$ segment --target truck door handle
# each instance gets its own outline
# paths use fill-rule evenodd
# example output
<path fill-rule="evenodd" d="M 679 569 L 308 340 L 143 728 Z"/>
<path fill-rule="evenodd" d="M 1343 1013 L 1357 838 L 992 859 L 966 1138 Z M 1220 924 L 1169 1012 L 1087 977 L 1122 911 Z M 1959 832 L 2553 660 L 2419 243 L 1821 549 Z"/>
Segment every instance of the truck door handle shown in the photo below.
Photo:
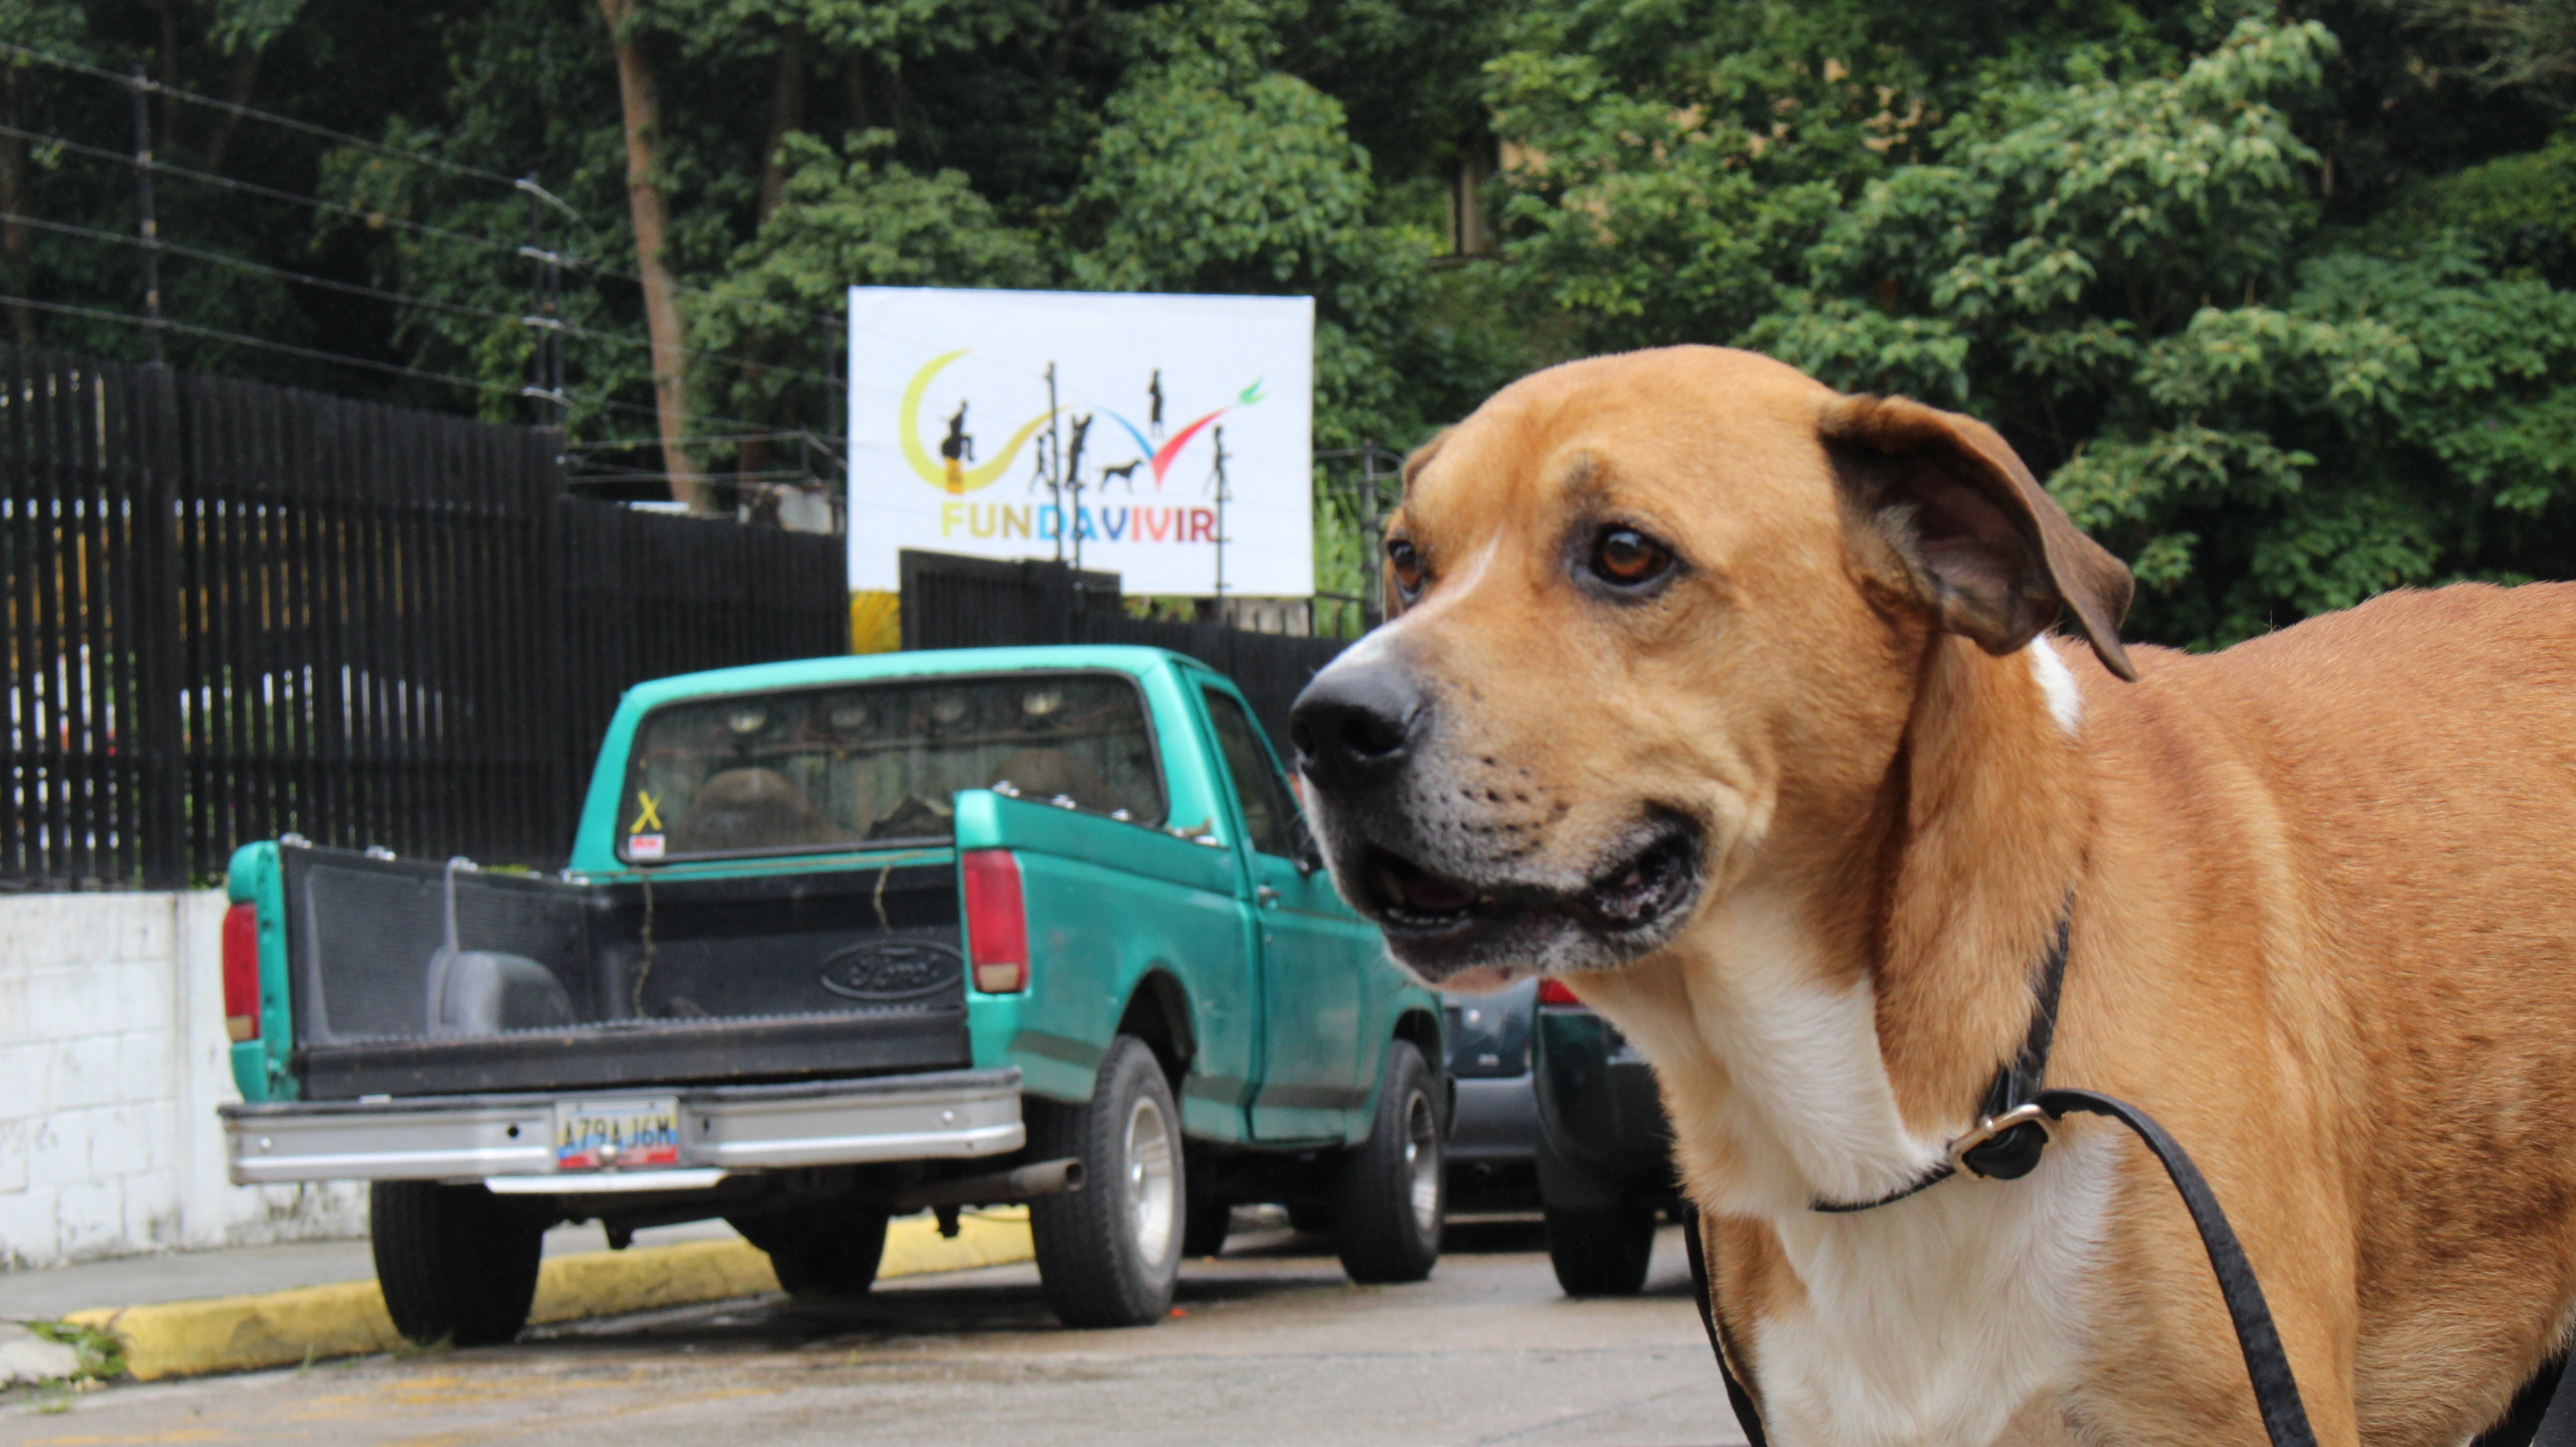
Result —
<path fill-rule="evenodd" d="M 1259 906 L 1265 908 L 1276 908 L 1280 900 L 1280 892 L 1275 888 L 1266 884 L 1256 887 L 1256 901 Z"/>

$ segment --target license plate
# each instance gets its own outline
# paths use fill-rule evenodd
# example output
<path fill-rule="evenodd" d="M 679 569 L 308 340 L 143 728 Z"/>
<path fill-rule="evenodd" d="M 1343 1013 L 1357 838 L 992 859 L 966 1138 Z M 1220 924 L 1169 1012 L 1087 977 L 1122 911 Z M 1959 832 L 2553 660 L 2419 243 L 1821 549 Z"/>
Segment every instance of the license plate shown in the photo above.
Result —
<path fill-rule="evenodd" d="M 678 1115 L 675 1098 L 563 1101 L 554 1106 L 555 1169 L 566 1172 L 667 1167 L 679 1164 Z"/>

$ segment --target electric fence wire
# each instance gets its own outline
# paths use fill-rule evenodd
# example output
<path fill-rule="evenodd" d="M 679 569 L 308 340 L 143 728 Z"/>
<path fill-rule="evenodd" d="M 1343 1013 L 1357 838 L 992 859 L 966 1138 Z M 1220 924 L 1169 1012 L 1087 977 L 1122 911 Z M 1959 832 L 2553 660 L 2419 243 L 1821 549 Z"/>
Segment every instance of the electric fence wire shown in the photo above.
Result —
<path fill-rule="evenodd" d="M 398 217 L 382 212 L 159 161 L 1 123 L 0 134 L 88 158 L 150 171 L 156 175 L 195 182 L 351 217 L 373 228 L 395 228 L 472 247 L 517 256 L 519 246 Z"/>
<path fill-rule="evenodd" d="M 430 167 L 477 180 L 482 180 L 536 196 L 576 221 L 582 219 L 581 213 L 529 177 L 506 175 L 423 152 L 395 147 L 344 131 L 338 131 L 274 111 L 262 111 L 254 106 L 241 106 L 233 100 L 220 100 L 212 95 L 203 95 L 139 75 L 124 75 L 69 57 L 7 41 L 0 41 L 0 54 L 46 64 L 127 88 L 137 88 L 153 95 L 168 95 L 172 98 L 237 116 L 325 139 L 333 144 L 344 144 L 394 160 Z M 102 160 L 184 180 L 193 180 L 240 193 L 299 206 L 305 206 L 339 216 L 347 216 L 375 229 L 390 227 L 480 250 L 525 256 L 529 248 L 510 242 L 501 242 L 445 227 L 431 227 L 423 221 L 415 221 L 339 201 L 299 193 L 213 173 L 142 157 L 75 141 L 68 136 L 56 136 L 0 123 L 0 136 L 11 136 L 41 147 L 56 147 L 89 160 Z M 120 237 L 110 232 L 97 232 L 101 240 L 111 237 L 138 247 L 152 247 L 179 255 L 186 255 L 221 265 L 238 265 L 246 270 L 259 270 L 287 281 L 298 281 L 309 286 L 325 286 L 360 296 L 378 296 L 383 299 L 456 312 L 500 319 L 524 319 L 488 309 L 404 294 L 329 279 L 246 261 L 239 257 L 225 257 L 216 253 L 140 237 Z M 773 363 L 766 363 L 699 348 L 676 348 L 689 360 L 712 360 L 716 363 L 752 373 L 766 373 L 770 376 L 791 376 L 835 389 L 845 389 L 849 382 L 832 374 Z M 618 332 L 603 332 L 571 322 L 556 322 L 556 327 L 567 335 L 651 351 L 655 344 L 647 337 L 636 337 Z M 570 255 L 555 258 L 579 270 L 588 270 L 596 275 L 609 275 L 644 286 L 644 278 L 638 275 Z M 673 282 L 674 289 L 690 296 L 705 296 L 714 300 L 714 291 Z M 50 229 L 71 229 L 60 221 L 40 221 L 32 216 L 17 216 L 30 224 L 39 224 Z M 841 321 L 830 314 L 806 311 L 806 316 L 835 328 Z M 393 363 L 367 363 L 380 371 Z M 738 422 L 745 427 L 762 427 L 762 422 Z M 433 373 L 420 373 L 420 368 L 411 368 L 422 376 L 433 376 Z"/>
<path fill-rule="evenodd" d="M 159 329 L 276 351 L 305 358 L 358 367 L 392 375 L 490 392 L 516 394 L 520 389 L 514 385 L 493 382 L 321 350 L 168 319 L 159 320 L 127 313 L 0 293 L 0 307 L 28 308 L 51 313 Z"/>
<path fill-rule="evenodd" d="M 437 299 L 323 277 L 163 240 L 150 240 L 125 232 L 103 230 L 0 209 L 0 222 L 13 222 L 93 241 L 136 249 L 151 247 L 168 254 L 338 292 L 456 314 L 524 325 L 529 319 L 522 313 Z M 732 354 L 684 347 L 677 350 L 684 356 L 750 371 L 811 380 L 834 386 L 846 385 L 842 379 L 792 366 L 750 361 Z M 569 336 L 646 350 L 653 346 L 648 339 L 557 320 L 549 325 Z"/>
<path fill-rule="evenodd" d="M 436 382 L 489 393 L 519 395 L 521 386 L 391 363 L 261 338 L 237 332 L 172 320 L 156 320 L 134 314 L 0 293 L 0 308 L 23 307 L 58 314 L 176 332 L 424 381 Z M 681 410 L 670 415 L 685 422 L 711 422 L 754 430 L 769 440 L 802 439 L 821 445 L 829 440 L 802 429 L 780 428 L 753 421 Z M 579 405 L 659 416 L 657 408 L 589 394 L 572 393 L 564 400 Z M 684 441 L 700 441 L 702 437 L 690 436 Z M 661 445 L 657 437 L 649 445 Z"/>
<path fill-rule="evenodd" d="M 526 177 L 513 177 L 425 153 L 396 147 L 292 117 L 184 90 L 140 75 L 122 74 L 70 58 L 14 43 L 0 42 L 0 53 L 44 64 L 249 119 L 257 120 L 391 158 L 506 186 L 535 196 L 578 221 L 579 211 Z"/>
<path fill-rule="evenodd" d="M 390 158 L 443 170 L 537 195 L 577 221 L 579 212 L 526 177 L 512 177 L 422 152 L 388 145 L 281 114 L 201 95 L 143 77 L 123 74 L 14 43 L 0 42 L 0 52 L 105 80 L 290 129 Z M 643 276 L 589 259 L 567 255 L 558 258 L 568 266 L 642 286 L 650 285 Z M 486 248 L 519 251 L 515 245 L 429 227 L 428 233 Z M 419 229 L 420 224 L 348 207 L 341 209 L 373 224 L 389 224 Z M 163 173 L 226 184 L 227 179 L 154 162 Z M 839 314 L 796 310 L 827 329 L 843 325 Z M 85 153 L 136 163 L 137 158 L 60 141 Z M 713 298 L 719 294 L 673 281 L 674 289 L 686 295 Z M 832 386 L 845 385 L 840 379 L 804 372 Z M 327 208 L 341 205 L 306 196 L 305 203 Z M 34 137 L 0 127 L 0 133 Z"/>

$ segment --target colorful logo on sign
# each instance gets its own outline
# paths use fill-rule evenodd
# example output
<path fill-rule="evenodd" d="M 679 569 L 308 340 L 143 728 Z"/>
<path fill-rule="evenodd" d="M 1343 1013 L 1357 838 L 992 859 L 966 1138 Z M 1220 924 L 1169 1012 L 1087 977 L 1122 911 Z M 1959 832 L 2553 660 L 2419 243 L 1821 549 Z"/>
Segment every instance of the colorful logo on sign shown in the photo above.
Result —
<path fill-rule="evenodd" d="M 915 373 L 903 392 L 898 430 L 906 462 L 922 481 L 955 497 L 977 490 L 999 479 L 1024 447 L 1056 414 L 1043 410 L 1019 426 L 998 454 L 976 461 L 973 436 L 967 429 L 968 403 L 963 400 L 947 420 L 945 432 L 935 448 L 925 443 L 919 424 L 921 409 L 933 382 L 944 369 L 969 353 L 963 349 L 936 356 Z M 1186 424 L 1158 446 L 1150 440 L 1147 431 L 1112 409 L 1095 409 L 1121 427 L 1134 442 L 1139 457 L 1123 466 L 1104 469 L 1103 477 L 1122 473 L 1130 478 L 1140 463 L 1148 467 L 1158 491 L 1171 467 L 1190 442 L 1229 411 L 1264 401 L 1262 380 L 1257 379 L 1238 393 L 1234 401 Z M 1160 373 L 1154 379 L 1154 429 L 1160 431 Z"/>

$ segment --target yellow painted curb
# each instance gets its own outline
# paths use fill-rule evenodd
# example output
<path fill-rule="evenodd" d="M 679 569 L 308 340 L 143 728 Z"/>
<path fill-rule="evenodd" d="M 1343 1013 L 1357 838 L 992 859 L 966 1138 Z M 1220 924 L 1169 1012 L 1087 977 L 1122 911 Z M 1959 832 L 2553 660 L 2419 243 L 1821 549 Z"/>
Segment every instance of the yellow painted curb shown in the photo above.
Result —
<path fill-rule="evenodd" d="M 254 1369 L 391 1349 L 399 1343 L 376 1282 L 368 1280 L 225 1298 L 73 1312 L 68 1321 L 114 1333 L 123 1342 L 129 1373 L 142 1380 Z M 544 1261 L 530 1320 L 549 1323 L 757 1295 L 780 1289 L 765 1254 L 738 1239 L 556 1256 Z M 968 1269 L 1030 1260 L 1033 1250 L 1024 1207 L 963 1217 L 957 1239 L 943 1239 L 928 1216 L 896 1220 L 889 1228 L 879 1279 Z"/>

